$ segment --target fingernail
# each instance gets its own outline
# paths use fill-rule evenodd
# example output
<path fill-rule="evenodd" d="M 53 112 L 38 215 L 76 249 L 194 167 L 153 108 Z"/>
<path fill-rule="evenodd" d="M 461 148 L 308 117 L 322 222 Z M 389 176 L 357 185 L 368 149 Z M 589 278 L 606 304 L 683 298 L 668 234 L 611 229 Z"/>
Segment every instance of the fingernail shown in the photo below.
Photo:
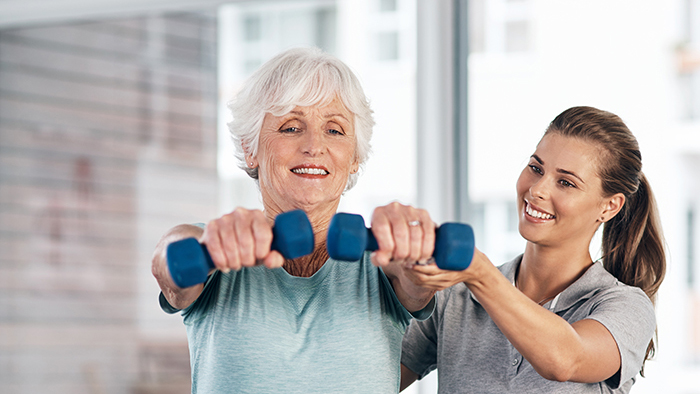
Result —
<path fill-rule="evenodd" d="M 226 267 L 228 268 L 225 268 L 221 270 L 223 272 L 221 273 L 227 274 L 231 271 L 230 268 Z"/>

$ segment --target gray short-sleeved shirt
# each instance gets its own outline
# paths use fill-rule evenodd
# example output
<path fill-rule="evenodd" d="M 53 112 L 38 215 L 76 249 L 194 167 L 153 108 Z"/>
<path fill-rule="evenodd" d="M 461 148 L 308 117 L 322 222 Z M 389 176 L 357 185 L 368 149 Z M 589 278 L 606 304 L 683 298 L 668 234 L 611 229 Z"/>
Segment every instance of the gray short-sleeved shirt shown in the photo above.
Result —
<path fill-rule="evenodd" d="M 571 323 L 584 319 L 594 319 L 604 325 L 613 335 L 621 354 L 621 369 L 612 377 L 604 382 L 592 384 L 550 381 L 542 378 L 509 342 L 464 284 L 460 283 L 439 293 L 435 312 L 427 321 L 412 322 L 403 339 L 402 363 L 422 378 L 437 367 L 439 393 L 628 393 L 641 368 L 647 347 L 654 334 L 656 325 L 653 304 L 641 289 L 623 284 L 605 270 L 601 263 L 596 263 L 554 300 L 543 305 Z M 512 282 L 522 255 L 498 268 Z"/>

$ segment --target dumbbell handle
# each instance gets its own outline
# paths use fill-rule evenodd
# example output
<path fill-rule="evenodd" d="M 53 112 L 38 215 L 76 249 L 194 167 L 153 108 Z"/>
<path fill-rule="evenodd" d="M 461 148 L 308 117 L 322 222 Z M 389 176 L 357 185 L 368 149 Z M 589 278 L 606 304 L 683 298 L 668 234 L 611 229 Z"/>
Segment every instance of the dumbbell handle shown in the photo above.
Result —
<path fill-rule="evenodd" d="M 363 251 L 374 251 L 378 249 L 378 244 L 371 229 L 365 228 L 362 216 L 346 213 L 338 213 L 333 218 L 329 227 L 327 239 L 327 246 L 330 257 L 339 260 L 355 261 L 361 259 Z M 474 233 L 470 225 L 462 223 L 450 222 L 443 224 L 436 229 L 435 240 L 435 246 L 433 256 L 439 268 L 449 270 L 463 270 L 469 267 L 474 254 Z"/>
<path fill-rule="evenodd" d="M 166 255 L 169 272 L 175 284 L 181 288 L 189 287 L 206 281 L 209 273 L 215 266 L 207 249 L 206 245 L 200 244 L 196 238 L 186 238 L 169 244 L 166 251 Z M 300 210 L 294 210 L 277 215 L 275 219 L 275 224 L 272 229 L 273 233 L 273 239 L 271 249 L 280 252 L 286 259 L 294 259 L 311 253 L 314 248 L 314 236 L 312 227 L 304 211 Z"/>

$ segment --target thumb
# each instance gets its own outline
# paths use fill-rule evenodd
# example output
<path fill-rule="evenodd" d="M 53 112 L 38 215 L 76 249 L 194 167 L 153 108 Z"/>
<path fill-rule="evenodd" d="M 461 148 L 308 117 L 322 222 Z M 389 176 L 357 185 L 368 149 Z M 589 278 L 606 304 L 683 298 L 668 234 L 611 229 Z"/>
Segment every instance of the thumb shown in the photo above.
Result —
<path fill-rule="evenodd" d="M 379 250 L 377 250 L 370 255 L 371 262 L 376 266 L 381 267 L 387 266 L 390 263 L 391 259 L 391 253 L 386 252 Z"/>

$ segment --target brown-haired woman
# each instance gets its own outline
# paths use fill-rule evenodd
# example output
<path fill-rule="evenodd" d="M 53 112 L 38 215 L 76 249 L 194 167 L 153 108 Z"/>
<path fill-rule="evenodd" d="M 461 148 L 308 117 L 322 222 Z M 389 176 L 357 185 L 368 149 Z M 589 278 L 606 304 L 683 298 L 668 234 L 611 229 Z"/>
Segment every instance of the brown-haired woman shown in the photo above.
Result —
<path fill-rule="evenodd" d="M 440 393 L 476 392 L 481 393 L 627 393 L 654 350 L 655 318 L 654 299 L 665 273 L 665 252 L 655 202 L 649 185 L 642 171 L 641 155 L 635 138 L 620 118 L 613 114 L 590 107 L 575 107 L 565 111 L 553 120 L 517 181 L 519 232 L 527 241 L 524 254 L 497 268 L 477 249 L 470 267 L 458 273 L 442 271 L 433 265 L 417 265 L 412 268 L 414 282 L 445 290 L 439 293 L 435 313 L 426 321 L 412 323 L 404 338 L 402 357 L 402 389 L 437 368 Z M 593 262 L 589 250 L 593 236 L 603 223 L 602 259 Z M 383 215 L 381 207 L 374 216 Z"/>

